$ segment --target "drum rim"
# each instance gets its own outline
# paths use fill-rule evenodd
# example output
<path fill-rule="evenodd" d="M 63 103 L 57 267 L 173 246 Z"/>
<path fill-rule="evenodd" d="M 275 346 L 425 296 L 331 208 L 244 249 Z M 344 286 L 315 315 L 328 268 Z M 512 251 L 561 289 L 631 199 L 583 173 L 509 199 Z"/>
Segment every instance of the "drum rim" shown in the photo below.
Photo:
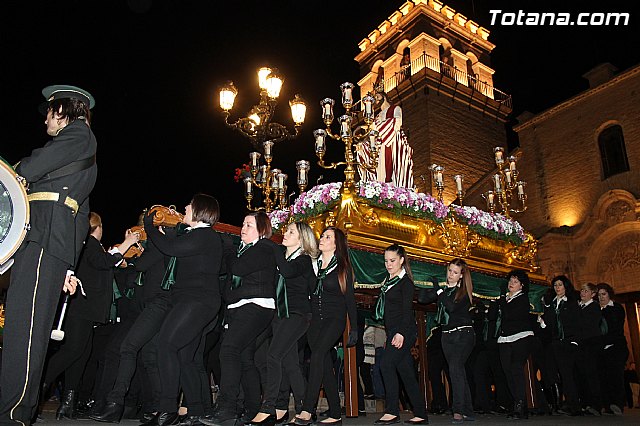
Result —
<path fill-rule="evenodd" d="M 16 178 L 16 171 L 4 161 L 0 161 L 0 174 L 3 184 L 9 193 L 14 205 L 13 217 L 9 227 L 9 231 L 0 249 L 0 264 L 4 264 L 13 256 L 20 246 L 26 235 L 30 216 L 30 208 L 25 188 Z M 13 241 L 12 245 L 6 250 L 6 243 Z M 15 200 L 23 199 L 22 205 Z M 13 179 L 3 179 L 10 176 Z"/>

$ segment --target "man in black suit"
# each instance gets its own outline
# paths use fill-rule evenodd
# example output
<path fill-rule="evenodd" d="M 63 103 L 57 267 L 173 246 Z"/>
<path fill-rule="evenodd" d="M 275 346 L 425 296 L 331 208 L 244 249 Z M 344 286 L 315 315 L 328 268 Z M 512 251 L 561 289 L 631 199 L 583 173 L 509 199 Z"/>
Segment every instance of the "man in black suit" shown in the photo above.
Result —
<path fill-rule="evenodd" d="M 44 89 L 47 133 L 52 139 L 20 161 L 15 170 L 27 182 L 30 207 L 30 227 L 20 248 L 15 255 L 7 297 L 3 340 L 2 369 L 0 377 L 0 423 L 29 425 L 37 407 L 40 380 L 52 326 L 61 291 L 73 293 L 76 288 L 70 279 L 89 229 L 89 195 L 95 184 L 97 173 L 95 159 L 97 144 L 90 126 L 90 110 L 96 102 L 88 92 L 73 86 L 50 86 Z"/>

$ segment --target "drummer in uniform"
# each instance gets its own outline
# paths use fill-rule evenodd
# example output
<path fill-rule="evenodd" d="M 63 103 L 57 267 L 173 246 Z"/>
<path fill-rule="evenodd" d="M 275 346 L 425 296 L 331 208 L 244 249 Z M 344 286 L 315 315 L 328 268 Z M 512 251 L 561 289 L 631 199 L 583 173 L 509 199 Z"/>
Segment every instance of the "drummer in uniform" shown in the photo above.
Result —
<path fill-rule="evenodd" d="M 75 293 L 75 280 L 70 279 L 89 229 L 89 195 L 94 186 L 97 175 L 96 157 L 97 141 L 90 127 L 90 110 L 95 104 L 94 98 L 86 91 L 76 86 L 47 86 L 42 92 L 46 100 L 41 111 L 46 113 L 47 134 L 53 138 L 19 162 L 15 170 L 27 183 L 30 208 L 30 227 L 21 246 L 15 255 L 6 300 L 5 324 L 3 333 L 2 366 L 0 376 L 0 423 L 29 425 L 36 411 L 42 371 L 51 331 L 61 291 Z"/>

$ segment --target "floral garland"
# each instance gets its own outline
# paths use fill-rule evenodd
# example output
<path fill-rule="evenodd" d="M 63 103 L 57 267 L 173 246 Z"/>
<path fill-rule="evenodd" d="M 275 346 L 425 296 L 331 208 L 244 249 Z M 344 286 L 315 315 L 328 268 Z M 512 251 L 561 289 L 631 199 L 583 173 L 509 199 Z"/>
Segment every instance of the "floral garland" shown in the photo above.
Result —
<path fill-rule="evenodd" d="M 442 202 L 428 194 L 415 192 L 414 190 L 396 186 L 390 183 L 386 183 L 374 181 L 367 181 L 357 183 L 359 197 L 366 199 L 371 204 L 379 207 L 391 209 L 395 214 L 399 215 L 403 214 L 418 218 L 424 218 L 432 220 L 438 224 L 442 223 L 448 214 L 448 207 Z"/>
<path fill-rule="evenodd" d="M 421 193 L 391 184 L 374 181 L 358 182 L 357 189 L 358 197 L 365 200 L 371 205 L 391 210 L 398 215 L 405 215 L 418 218 L 429 219 L 439 224 L 443 223 L 446 218 L 451 216 L 467 225 L 470 229 L 479 234 L 497 240 L 503 240 L 518 245 L 525 240 L 525 231 L 519 223 L 500 214 L 486 212 L 471 206 L 451 205 L 451 209 L 442 202 L 429 194 Z M 339 199 L 342 183 L 328 183 L 315 186 L 298 197 L 293 205 L 286 209 L 276 210 L 269 213 L 269 217 L 274 230 L 280 230 L 289 220 L 296 221 L 302 221 L 309 217 L 319 215 L 332 208 Z"/>
<path fill-rule="evenodd" d="M 317 185 L 300 195 L 296 200 L 294 204 L 287 209 L 277 210 L 272 211 L 269 215 L 273 229 L 277 231 L 288 221 L 291 215 L 294 222 L 303 220 L 308 217 L 320 215 L 334 206 L 336 202 L 340 199 L 340 190 L 343 184 L 339 182 L 330 183 Z"/>
<path fill-rule="evenodd" d="M 497 213 L 491 213 L 480 210 L 472 206 L 462 206 L 452 205 L 454 213 L 457 219 L 467 224 L 469 228 L 479 234 L 498 240 L 503 240 L 511 242 L 517 245 L 521 244 L 525 238 L 525 232 L 521 225 L 516 221 Z"/>

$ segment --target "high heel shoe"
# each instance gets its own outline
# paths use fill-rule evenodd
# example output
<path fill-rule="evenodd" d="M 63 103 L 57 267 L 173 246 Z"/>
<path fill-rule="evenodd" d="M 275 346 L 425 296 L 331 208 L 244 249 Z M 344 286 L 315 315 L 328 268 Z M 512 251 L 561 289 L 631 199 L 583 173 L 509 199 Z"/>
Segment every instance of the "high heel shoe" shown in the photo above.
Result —
<path fill-rule="evenodd" d="M 289 413 L 287 410 L 284 415 L 282 417 L 278 418 L 276 418 L 275 423 L 277 425 L 281 425 L 285 423 L 289 420 Z"/>
<path fill-rule="evenodd" d="M 274 426 L 276 422 L 276 418 L 275 414 L 269 414 L 267 417 L 260 421 L 253 421 L 253 420 L 247 423 L 244 424 L 247 426 Z M 262 413 L 265 414 L 267 413 Z"/>

